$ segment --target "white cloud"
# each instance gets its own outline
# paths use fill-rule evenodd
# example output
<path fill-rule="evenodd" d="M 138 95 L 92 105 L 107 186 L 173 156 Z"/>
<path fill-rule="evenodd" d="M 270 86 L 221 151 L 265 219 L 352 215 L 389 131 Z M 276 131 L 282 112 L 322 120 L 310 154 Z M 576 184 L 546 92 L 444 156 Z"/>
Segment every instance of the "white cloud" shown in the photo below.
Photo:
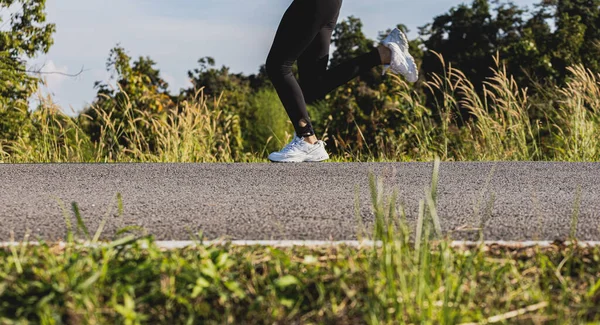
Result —
<path fill-rule="evenodd" d="M 188 78 L 180 79 L 175 77 L 169 73 L 162 73 L 162 76 L 165 81 L 169 84 L 169 90 L 173 93 L 177 93 L 182 89 L 188 88 L 192 86 L 192 85 Z"/>

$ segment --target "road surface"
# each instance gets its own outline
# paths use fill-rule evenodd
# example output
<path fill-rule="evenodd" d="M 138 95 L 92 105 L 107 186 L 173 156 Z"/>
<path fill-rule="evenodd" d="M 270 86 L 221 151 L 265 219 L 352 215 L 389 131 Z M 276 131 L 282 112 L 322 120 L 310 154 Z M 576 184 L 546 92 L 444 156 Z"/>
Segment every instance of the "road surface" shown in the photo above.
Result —
<path fill-rule="evenodd" d="M 250 240 L 349 240 L 356 239 L 358 226 L 355 210 L 356 189 L 360 199 L 360 218 L 367 227 L 372 225 L 373 217 L 370 201 L 368 175 L 370 171 L 383 177 L 386 193 L 397 190 L 399 201 L 405 208 L 409 225 L 414 226 L 417 217 L 418 205 L 431 181 L 433 163 L 323 163 L 319 164 L 30 164 L 15 165 L 0 164 L 0 241 L 10 241 L 12 231 L 18 241 L 29 231 L 32 239 L 63 240 L 66 232 L 63 204 L 74 224 L 71 202 L 76 202 L 91 233 L 95 231 L 100 221 L 112 207 L 102 238 L 111 238 L 118 230 L 128 226 L 139 226 L 160 240 L 188 240 L 201 230 L 206 239 L 224 238 Z M 576 234 L 580 240 L 600 240 L 600 163 L 563 163 L 503 162 L 499 163 L 442 163 L 438 191 L 438 212 L 444 232 L 456 240 L 475 239 L 482 218 L 486 219 L 483 229 L 485 240 L 551 240 L 568 238 L 575 209 L 579 224 Z M 119 192 L 123 199 L 123 214 L 119 216 L 115 197 Z"/>

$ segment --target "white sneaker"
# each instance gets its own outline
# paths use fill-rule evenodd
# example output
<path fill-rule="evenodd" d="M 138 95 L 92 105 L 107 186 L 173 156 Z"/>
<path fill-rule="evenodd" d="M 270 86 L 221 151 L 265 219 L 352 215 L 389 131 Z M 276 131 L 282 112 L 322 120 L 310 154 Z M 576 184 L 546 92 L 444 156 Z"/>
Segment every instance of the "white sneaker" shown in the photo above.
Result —
<path fill-rule="evenodd" d="M 269 155 L 268 159 L 273 162 L 291 163 L 298 162 L 320 162 L 329 159 L 329 156 L 325 149 L 326 143 L 320 140 L 316 144 L 311 144 L 305 141 L 304 138 L 294 136 L 294 139 L 279 152 L 274 152 Z"/>
<path fill-rule="evenodd" d="M 386 64 L 383 71 L 384 75 L 389 67 L 394 73 L 403 75 L 409 82 L 413 83 L 418 80 L 418 69 L 413 57 L 409 52 L 409 44 L 406 35 L 397 28 L 396 27 L 382 42 L 382 44 L 390 49 L 392 53 L 390 66 Z"/>

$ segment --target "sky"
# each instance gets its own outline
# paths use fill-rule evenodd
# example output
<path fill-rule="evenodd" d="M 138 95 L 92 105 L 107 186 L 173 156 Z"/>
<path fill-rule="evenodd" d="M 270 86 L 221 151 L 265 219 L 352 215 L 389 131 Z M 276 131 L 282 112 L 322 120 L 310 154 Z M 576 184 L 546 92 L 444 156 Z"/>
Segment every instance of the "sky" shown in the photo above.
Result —
<path fill-rule="evenodd" d="M 198 58 L 209 56 L 215 58 L 217 67 L 224 65 L 229 67 L 233 73 L 242 72 L 246 74 L 257 73 L 260 65 L 264 63 L 281 17 L 293 0 L 76 0 L 47 0 L 47 21 L 56 24 L 57 31 L 54 35 L 54 44 L 48 53 L 30 60 L 29 64 L 46 72 L 52 71 L 73 74 L 83 71 L 78 77 L 69 77 L 58 74 L 45 74 L 46 84 L 41 91 L 52 95 L 54 101 L 68 114 L 74 115 L 95 98 L 94 81 L 110 81 L 110 74 L 105 68 L 110 49 L 119 44 L 134 58 L 141 56 L 149 56 L 156 62 L 162 76 L 169 84 L 170 90 L 175 93 L 188 86 L 187 72 L 197 67 Z M 458 0 L 344 0 L 339 20 L 352 15 L 359 17 L 363 23 L 363 31 L 370 39 L 376 39 L 379 32 L 403 23 L 410 29 L 409 38 L 417 38 L 417 27 L 427 24 L 436 16 L 463 2 Z M 514 0 L 518 5 L 531 5 L 536 0 Z"/>

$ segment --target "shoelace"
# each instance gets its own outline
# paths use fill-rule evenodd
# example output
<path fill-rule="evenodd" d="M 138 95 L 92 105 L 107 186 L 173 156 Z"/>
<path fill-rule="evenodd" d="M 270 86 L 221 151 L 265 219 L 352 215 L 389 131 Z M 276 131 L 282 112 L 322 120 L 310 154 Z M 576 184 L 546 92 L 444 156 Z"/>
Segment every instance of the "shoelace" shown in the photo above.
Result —
<path fill-rule="evenodd" d="M 285 147 L 281 150 L 281 153 L 286 153 L 290 151 L 297 146 L 298 146 L 304 142 L 304 139 L 299 137 L 297 137 Z M 323 141 L 318 141 L 318 142 L 314 144 L 322 144 L 324 148 L 325 147 L 328 145 Z"/>
<path fill-rule="evenodd" d="M 297 137 L 285 147 L 281 150 L 281 153 L 286 153 L 290 151 L 301 143 L 299 142 L 304 140 L 303 139 L 298 137 Z"/>

